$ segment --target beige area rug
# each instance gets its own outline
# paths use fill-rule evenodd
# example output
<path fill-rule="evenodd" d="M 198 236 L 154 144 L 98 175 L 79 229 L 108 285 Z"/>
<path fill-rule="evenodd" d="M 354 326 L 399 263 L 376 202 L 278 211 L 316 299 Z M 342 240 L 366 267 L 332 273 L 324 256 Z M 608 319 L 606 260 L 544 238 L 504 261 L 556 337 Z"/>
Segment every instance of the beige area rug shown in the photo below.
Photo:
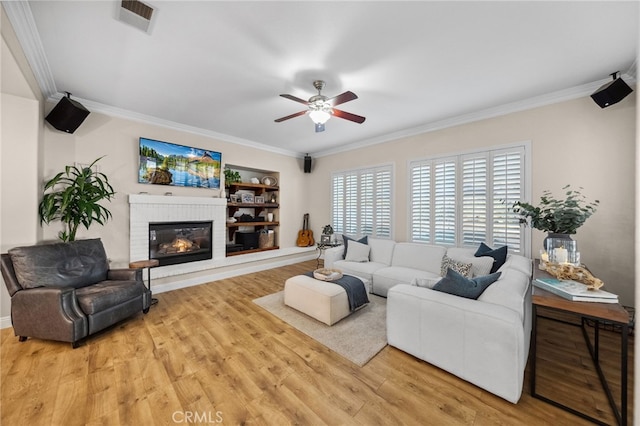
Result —
<path fill-rule="evenodd" d="M 277 317 L 334 351 L 358 365 L 363 366 L 387 345 L 386 328 L 386 298 L 368 294 L 371 303 L 330 327 L 284 304 L 284 291 L 276 293 L 253 300 L 252 301 Z"/>

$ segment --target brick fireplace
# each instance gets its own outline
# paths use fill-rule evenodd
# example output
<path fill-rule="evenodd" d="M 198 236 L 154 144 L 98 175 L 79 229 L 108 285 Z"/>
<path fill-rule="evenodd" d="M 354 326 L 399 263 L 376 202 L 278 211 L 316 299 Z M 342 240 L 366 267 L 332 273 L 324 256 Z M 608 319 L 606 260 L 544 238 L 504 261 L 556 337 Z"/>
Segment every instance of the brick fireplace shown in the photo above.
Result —
<path fill-rule="evenodd" d="M 211 222 L 211 258 L 192 262 L 168 265 L 151 269 L 151 278 L 158 278 L 210 269 L 225 258 L 226 228 L 226 200 L 221 198 L 166 196 L 139 194 L 129 194 L 130 214 L 130 261 L 134 261 L 148 259 L 150 255 L 150 224 L 157 223 L 196 222 Z"/>

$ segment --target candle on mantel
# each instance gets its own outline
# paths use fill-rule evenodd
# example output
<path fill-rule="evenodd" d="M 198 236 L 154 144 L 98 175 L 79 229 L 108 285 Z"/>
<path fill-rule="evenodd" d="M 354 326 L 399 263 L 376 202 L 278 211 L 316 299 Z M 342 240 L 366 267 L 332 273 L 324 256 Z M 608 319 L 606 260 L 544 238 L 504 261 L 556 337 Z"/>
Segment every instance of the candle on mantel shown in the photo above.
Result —
<path fill-rule="evenodd" d="M 567 263 L 568 259 L 568 250 L 562 247 L 560 248 L 555 248 L 554 251 L 555 263 Z"/>

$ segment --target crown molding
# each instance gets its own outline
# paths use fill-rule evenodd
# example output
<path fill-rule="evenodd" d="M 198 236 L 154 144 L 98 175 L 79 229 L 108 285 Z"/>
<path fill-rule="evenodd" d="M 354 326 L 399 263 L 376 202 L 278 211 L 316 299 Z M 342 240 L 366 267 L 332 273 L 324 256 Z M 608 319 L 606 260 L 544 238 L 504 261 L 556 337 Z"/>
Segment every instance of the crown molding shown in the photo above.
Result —
<path fill-rule="evenodd" d="M 3 1 L 2 5 L 21 45 L 36 80 L 45 99 L 57 93 L 55 82 L 44 51 L 39 33 L 28 2 L 26 1 Z"/>
<path fill-rule="evenodd" d="M 293 157 L 299 157 L 299 153 L 292 151 L 279 148 L 249 140 L 205 129 L 155 117 L 85 99 L 74 96 L 73 98 L 78 101 L 84 106 L 92 112 L 102 113 L 109 116 L 121 118 L 146 124 L 150 124 L 170 129 L 207 137 L 221 141 L 249 147 L 277 154 Z M 48 101 L 56 103 L 66 95 L 61 93 L 57 93 L 49 97 Z"/>
<path fill-rule="evenodd" d="M 311 153 L 316 157 L 322 157 L 426 133 L 496 117 L 587 96 L 604 84 L 608 82 L 610 77 L 601 80 L 535 97 L 429 123 L 419 126 L 346 144 L 336 148 Z M 2 1 L 2 5 L 12 25 L 44 97 L 50 101 L 58 101 L 63 95 L 58 92 L 28 1 Z M 82 103 L 94 111 L 108 115 L 145 123 L 152 124 L 167 128 L 208 137 L 265 151 L 292 157 L 299 157 L 300 153 L 228 135 L 114 107 L 81 98 Z M 631 65 L 621 76 L 629 84 L 637 84 L 637 57 Z"/>
<path fill-rule="evenodd" d="M 323 157 L 396 140 L 444 129 L 519 112 L 575 99 L 590 95 L 600 87 L 612 79 L 606 78 L 601 80 L 546 94 L 462 115 L 452 117 L 418 126 L 352 143 L 332 149 L 315 152 L 314 157 Z M 630 72 L 626 72 L 621 77 L 628 83 L 636 85 L 636 79 Z"/>

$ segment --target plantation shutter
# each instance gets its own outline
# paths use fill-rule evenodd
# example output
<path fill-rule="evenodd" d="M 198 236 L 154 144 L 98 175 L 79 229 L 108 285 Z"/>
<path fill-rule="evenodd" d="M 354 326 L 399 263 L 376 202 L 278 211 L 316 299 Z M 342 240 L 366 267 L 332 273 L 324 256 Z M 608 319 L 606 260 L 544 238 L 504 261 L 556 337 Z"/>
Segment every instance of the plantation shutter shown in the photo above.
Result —
<path fill-rule="evenodd" d="M 332 208 L 331 212 L 332 216 L 332 225 L 335 233 L 344 233 L 345 225 L 345 175 L 334 175 L 332 181 Z"/>
<path fill-rule="evenodd" d="M 434 242 L 442 244 L 456 244 L 456 161 L 448 160 L 437 162 L 434 167 L 434 188 L 435 192 L 434 201 Z"/>
<path fill-rule="evenodd" d="M 519 216 L 513 212 L 511 207 L 516 201 L 524 199 L 524 146 L 517 149 L 495 152 L 492 159 L 493 181 L 492 202 L 493 206 L 492 225 L 493 232 L 492 243 L 496 246 L 508 245 L 511 253 L 523 254 L 522 239 L 522 228 L 519 221 Z"/>
<path fill-rule="evenodd" d="M 410 233 L 412 241 L 421 242 L 431 242 L 431 162 L 421 162 L 417 164 L 414 164 L 410 171 L 410 195 L 411 199 L 410 208 Z"/>
<path fill-rule="evenodd" d="M 392 175 L 390 167 L 377 170 L 375 179 L 376 185 L 376 208 L 375 206 L 376 217 L 374 222 L 375 228 L 373 235 L 380 238 L 391 238 L 392 228 Z"/>
<path fill-rule="evenodd" d="M 335 231 L 351 236 L 361 236 L 366 235 L 381 238 L 392 238 L 392 165 L 334 173 L 332 177 L 332 224 Z"/>
<path fill-rule="evenodd" d="M 510 253 L 527 254 L 524 245 L 525 234 L 520 224 L 518 215 L 512 212 L 512 206 L 515 202 L 526 198 L 525 189 L 525 145 L 508 148 L 478 152 L 450 157 L 419 160 L 410 163 L 409 220 L 411 241 L 452 245 L 477 247 L 479 243 L 484 242 L 494 247 L 508 245 Z"/>
<path fill-rule="evenodd" d="M 487 155 L 462 157 L 462 216 L 461 220 L 462 230 L 462 245 L 477 245 L 482 242 L 486 242 L 487 230 L 488 188 L 487 164 L 488 162 Z"/>

